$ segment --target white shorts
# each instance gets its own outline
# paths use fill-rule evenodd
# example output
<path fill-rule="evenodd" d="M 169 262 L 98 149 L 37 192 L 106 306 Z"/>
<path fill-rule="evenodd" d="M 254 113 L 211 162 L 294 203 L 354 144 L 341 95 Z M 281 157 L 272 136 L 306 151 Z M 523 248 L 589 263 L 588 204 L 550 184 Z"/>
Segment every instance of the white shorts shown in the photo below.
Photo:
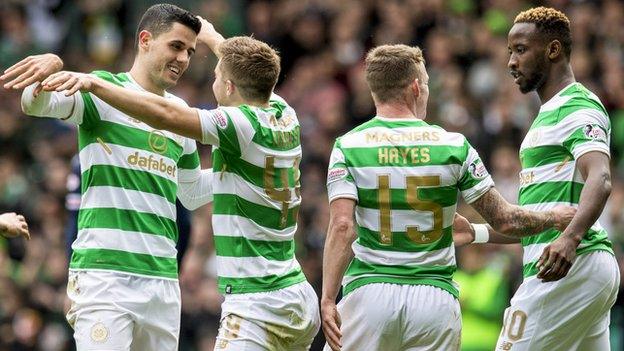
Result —
<path fill-rule="evenodd" d="M 222 308 L 221 322 L 214 350 L 244 350 L 248 351 L 263 350 L 308 350 L 320 327 L 320 319 L 317 295 L 308 282 L 303 282 L 278 290 L 267 292 L 226 295 Z"/>
<path fill-rule="evenodd" d="M 502 328 L 497 345 L 497 350 L 530 351 L 561 351 L 605 351 L 610 349 L 609 336 L 610 310 L 616 299 L 620 280 L 618 265 L 613 255 L 604 251 L 595 251 L 578 256 L 566 278 L 557 281 L 545 283 L 533 276 L 525 279 L 511 300 L 511 306 L 506 309 Z"/>
<path fill-rule="evenodd" d="M 358 288 L 342 299 L 337 307 L 342 319 L 342 351 L 380 350 L 387 351 L 409 350 L 416 351 L 454 351 L 459 350 L 461 339 L 461 315 L 459 303 L 455 297 L 446 291 L 436 287 L 425 285 L 405 285 L 385 283 L 372 283 Z M 324 350 L 331 351 L 330 347 L 326 344 Z"/>
<path fill-rule="evenodd" d="M 74 336 L 78 351 L 89 350 L 100 350 L 121 351 L 133 350 L 140 351 L 153 350 L 174 351 L 178 349 L 178 343 L 180 324 L 181 302 L 179 285 L 177 280 L 150 278 L 107 271 L 70 271 L 67 290 L 68 296 L 71 301 L 71 307 L 67 314 L 67 320 L 74 329 Z"/>

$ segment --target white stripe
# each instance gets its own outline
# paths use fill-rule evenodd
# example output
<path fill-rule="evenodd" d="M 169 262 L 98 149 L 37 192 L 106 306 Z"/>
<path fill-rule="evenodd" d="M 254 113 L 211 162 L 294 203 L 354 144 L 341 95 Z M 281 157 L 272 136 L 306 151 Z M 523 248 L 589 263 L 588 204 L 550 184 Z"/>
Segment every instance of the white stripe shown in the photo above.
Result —
<path fill-rule="evenodd" d="M 526 246 L 523 247 L 523 265 L 524 265 L 537 261 L 542 254 L 545 247 L 549 245 L 551 243 L 543 243 L 541 244 L 534 244 Z"/>
<path fill-rule="evenodd" d="M 92 186 L 87 189 L 82 198 L 81 209 L 96 208 L 112 208 L 142 212 L 145 212 L 168 218 L 174 221 L 176 220 L 176 207 L 165 198 L 158 195 L 138 191 L 107 186 Z"/>
<path fill-rule="evenodd" d="M 580 173 L 576 168 L 576 163 L 574 160 L 570 160 L 564 163 L 555 163 L 537 167 L 523 169 L 520 173 L 520 187 L 521 189 L 528 186 L 545 182 L 552 182 L 556 181 L 563 182 L 576 181 L 574 182 L 584 183 L 583 179 Z"/>
<path fill-rule="evenodd" d="M 386 127 L 372 127 L 360 131 L 347 134 L 341 137 L 341 144 L 342 148 L 370 147 L 391 146 L 412 146 L 425 145 L 448 146 L 463 146 L 465 141 L 465 137 L 458 133 L 452 133 L 444 131 L 443 129 L 425 126 L 417 127 L 396 127 L 392 128 Z"/>
<path fill-rule="evenodd" d="M 282 210 L 282 202 L 273 200 L 267 195 L 265 189 L 256 186 L 246 181 L 241 177 L 236 174 L 228 172 L 216 172 L 213 177 L 214 180 L 213 185 L 214 194 L 225 194 L 227 195 L 234 194 L 244 199 L 257 204 L 273 208 L 273 209 Z M 298 206 L 301 202 L 301 198 L 297 196 L 294 188 L 290 188 L 291 192 L 290 201 L 288 208 L 292 208 Z"/>
<path fill-rule="evenodd" d="M 429 211 L 401 210 L 391 210 L 391 231 L 396 232 L 405 232 L 407 226 L 417 226 L 420 231 L 428 231 L 433 229 L 433 212 Z M 358 206 L 356 209 L 356 220 L 359 225 L 373 231 L 380 231 L 380 211 L 376 209 L 363 208 Z M 443 227 L 445 228 L 452 225 L 456 208 L 454 204 L 453 206 L 443 207 Z"/>
<path fill-rule="evenodd" d="M 539 113 L 541 113 L 555 110 L 560 108 L 567 102 L 575 96 L 571 95 L 562 96 L 558 94 L 562 92 L 573 84 L 575 84 L 576 83 L 571 83 L 560 91 L 560 92 L 545 103 L 540 107 Z"/>
<path fill-rule="evenodd" d="M 606 130 L 609 130 L 609 126 L 608 117 L 599 111 L 588 108 L 576 111 L 566 117 L 561 121 L 554 125 L 531 128 L 523 141 L 521 146 L 520 151 L 529 148 L 548 145 L 560 145 L 576 130 L 588 124 L 597 124 Z"/>
<path fill-rule="evenodd" d="M 560 206 L 568 206 L 576 208 L 578 207 L 578 204 L 574 204 L 567 202 L 543 202 L 545 203 L 541 203 L 531 204 L 521 205 L 521 207 L 531 211 L 546 211 L 550 210 L 555 207 Z"/>
<path fill-rule="evenodd" d="M 72 249 L 107 249 L 154 256 L 170 258 L 175 258 L 177 254 L 175 242 L 163 236 L 142 233 L 138 232 L 113 229 L 98 228 L 96 229 L 91 228 L 89 229 L 81 229 L 78 233 L 77 238 L 72 245 Z"/>
<path fill-rule="evenodd" d="M 257 120 L 262 127 L 270 129 L 274 131 L 278 131 L 287 132 L 294 130 L 299 124 L 297 117 L 292 108 L 284 110 L 282 115 L 281 120 L 287 120 L 292 123 L 284 126 L 276 125 L 272 125 L 269 121 L 271 116 L 275 114 L 262 110 L 258 108 L 252 108 Z"/>
<path fill-rule="evenodd" d="M 455 264 L 455 255 L 454 244 L 442 249 L 430 251 L 416 252 L 405 252 L 378 250 L 368 248 L 361 245 L 357 242 L 352 243 L 353 252 L 358 260 L 372 264 L 381 265 L 418 266 L 425 265 L 439 265 L 446 266 Z"/>
<path fill-rule="evenodd" d="M 287 241 L 292 240 L 296 231 L 297 225 L 280 230 L 264 227 L 245 217 L 233 215 L 229 215 L 213 214 L 212 219 L 214 235 L 234 237 L 243 237 L 250 240 L 279 241 Z"/>
<path fill-rule="evenodd" d="M 217 266 L 217 272 L 220 277 L 236 278 L 259 277 L 272 275 L 283 276 L 295 269 L 299 268 L 300 266 L 296 259 L 281 261 L 269 260 L 263 257 L 234 257 L 216 256 Z"/>
<path fill-rule="evenodd" d="M 169 139 L 173 141 L 182 147 L 184 146 L 185 142 L 184 137 L 165 130 L 158 130 L 150 126 L 145 123 L 131 117 L 114 108 L 93 94 L 91 94 L 92 99 L 98 111 L 101 120 L 111 122 L 123 126 L 142 130 L 148 133 L 155 131 L 157 131 Z M 132 84 L 124 84 L 125 87 L 129 88 L 133 88 Z M 141 89 L 133 89 L 137 91 Z"/>
<path fill-rule="evenodd" d="M 440 186 L 454 186 L 460 177 L 462 165 L 450 164 L 448 165 L 397 167 L 348 167 L 349 173 L 353 176 L 358 188 L 377 189 L 379 185 L 378 182 L 378 177 L 382 175 L 390 175 L 390 188 L 395 189 L 407 189 L 407 177 L 412 176 L 440 176 Z"/>
<path fill-rule="evenodd" d="M 261 146 L 252 141 L 248 148 L 243 151 L 241 158 L 242 159 L 254 165 L 262 168 L 266 168 L 266 159 L 268 155 L 274 157 L 274 167 L 281 168 L 292 168 L 297 160 L 298 158 L 300 162 L 302 154 L 301 146 L 298 146 L 290 150 L 284 151 L 275 150 Z"/>
<path fill-rule="evenodd" d="M 195 169 L 179 169 L 178 172 L 178 182 L 181 183 L 186 182 L 186 183 L 195 181 L 199 178 L 201 177 L 201 171 L 200 167 L 196 167 Z"/>
<path fill-rule="evenodd" d="M 104 146 L 98 143 L 92 143 L 80 150 L 79 156 L 80 160 L 81 172 L 84 172 L 95 165 L 106 165 L 115 166 L 132 170 L 145 171 L 165 178 L 177 184 L 177 166 L 175 162 L 169 158 L 155 153 L 128 147 L 107 143 Z M 151 160 L 160 164 L 161 162 L 168 166 L 175 167 L 175 172 L 171 172 L 172 174 L 148 167 L 142 167 L 138 165 L 138 157 L 145 158 L 145 160 Z M 107 148 L 112 152 L 109 155 Z M 131 160 L 134 164 L 129 164 Z M 135 161 L 135 155 L 137 158 Z"/>

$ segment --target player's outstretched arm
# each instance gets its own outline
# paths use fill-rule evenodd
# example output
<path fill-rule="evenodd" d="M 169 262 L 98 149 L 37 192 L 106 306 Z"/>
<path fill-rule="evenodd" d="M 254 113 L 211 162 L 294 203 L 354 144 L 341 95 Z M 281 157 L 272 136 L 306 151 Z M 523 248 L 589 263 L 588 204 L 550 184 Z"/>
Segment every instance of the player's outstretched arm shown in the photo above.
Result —
<path fill-rule="evenodd" d="M 17 237 L 18 236 L 22 236 L 28 240 L 30 239 L 28 225 L 24 217 L 24 216 L 11 212 L 12 213 L 6 213 L 0 214 L 0 235 L 9 238 Z"/>
<path fill-rule="evenodd" d="M 42 82 L 44 91 L 66 91 L 65 95 L 69 96 L 79 91 L 85 91 L 90 92 L 115 108 L 158 129 L 165 129 L 180 135 L 192 138 L 196 140 L 201 140 L 202 135 L 198 112 L 194 109 L 171 101 L 155 94 L 127 89 L 105 81 L 90 74 L 62 71 L 52 75 Z"/>
<path fill-rule="evenodd" d="M 520 238 L 504 235 L 497 232 L 489 225 L 481 224 L 475 224 L 471 223 L 464 217 L 456 213 L 454 218 L 453 229 L 453 239 L 455 247 L 461 247 L 473 243 L 483 243 L 485 242 L 497 244 L 516 244 L 520 242 Z M 477 235 L 477 231 L 484 230 L 488 233 L 478 233 L 483 235 Z"/>
<path fill-rule="evenodd" d="M 335 351 L 341 349 L 341 330 L 340 332 L 341 320 L 335 302 L 339 292 L 342 279 L 348 265 L 353 257 L 351 246 L 356 237 L 354 222 L 355 200 L 346 198 L 339 198 L 332 201 L 330 205 L 330 221 L 324 248 L 323 261 L 323 281 L 321 301 L 321 315 L 323 332 L 330 347 Z"/>
<path fill-rule="evenodd" d="M 525 209 L 519 206 L 508 203 L 495 188 L 491 188 L 483 196 L 471 203 L 472 207 L 489 223 L 493 230 L 501 234 L 518 238 L 534 235 L 550 228 L 555 228 L 559 230 L 564 230 L 570 222 L 576 211 L 573 207 L 559 206 L 549 211 L 538 212 Z"/>
<path fill-rule="evenodd" d="M 201 42 L 207 45 L 219 59 L 221 55 L 218 49 L 218 45 L 225 40 L 221 34 L 217 32 L 212 24 L 202 17 L 198 16 L 202 26 L 197 38 Z"/>
<path fill-rule="evenodd" d="M 567 273 L 576 256 L 576 249 L 584 236 L 590 228 L 598 219 L 603 210 L 611 191 L 611 178 L 609 164 L 609 158 L 605 153 L 598 151 L 591 151 L 578 158 L 577 166 L 585 182 L 580 195 L 578 208 L 576 213 L 567 227 L 557 239 L 545 248 L 538 262 L 537 266 L 540 270 L 537 277 L 546 281 L 554 281 L 563 278 Z"/>

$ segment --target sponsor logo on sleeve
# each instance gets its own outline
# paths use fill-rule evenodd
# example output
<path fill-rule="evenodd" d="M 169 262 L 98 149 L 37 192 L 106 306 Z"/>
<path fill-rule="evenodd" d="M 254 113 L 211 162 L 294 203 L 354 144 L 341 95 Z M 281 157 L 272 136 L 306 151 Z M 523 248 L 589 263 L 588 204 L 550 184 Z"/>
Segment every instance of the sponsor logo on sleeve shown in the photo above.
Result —
<path fill-rule="evenodd" d="M 587 138 L 599 141 L 606 142 L 607 138 L 606 134 L 602 128 L 601 128 L 597 125 L 588 124 L 583 127 L 583 133 Z"/>
<path fill-rule="evenodd" d="M 337 168 L 329 170 L 327 178 L 327 183 L 330 183 L 346 177 L 347 173 L 347 170 L 343 168 Z"/>
<path fill-rule="evenodd" d="M 228 119 L 224 114 L 224 113 L 218 110 L 214 110 L 216 111 L 212 111 L 211 115 L 214 122 L 219 128 L 223 129 L 227 128 L 228 124 Z"/>
<path fill-rule="evenodd" d="M 469 172 L 472 176 L 473 178 L 478 179 L 482 179 L 486 177 L 487 177 L 488 173 L 486 168 L 484 164 L 479 160 L 474 160 L 469 166 Z"/>

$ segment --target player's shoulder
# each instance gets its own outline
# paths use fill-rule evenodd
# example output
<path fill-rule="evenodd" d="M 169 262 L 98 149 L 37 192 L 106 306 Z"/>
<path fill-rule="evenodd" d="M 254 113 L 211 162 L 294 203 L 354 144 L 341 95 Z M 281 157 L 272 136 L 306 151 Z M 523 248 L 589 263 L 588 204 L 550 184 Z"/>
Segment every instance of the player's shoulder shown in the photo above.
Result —
<path fill-rule="evenodd" d="M 91 74 L 96 76 L 104 80 L 117 85 L 123 86 L 131 83 L 131 80 L 129 76 L 126 72 L 117 73 L 113 73 L 105 70 L 96 70 L 91 72 Z"/>
<path fill-rule="evenodd" d="M 559 113 L 560 119 L 563 119 L 572 113 L 593 115 L 597 114 L 607 116 L 608 112 L 597 95 L 580 83 L 576 83 L 563 91 L 560 95 L 565 101 L 559 108 Z"/>
<path fill-rule="evenodd" d="M 338 143 L 354 139 L 363 138 L 369 141 L 375 142 L 402 140 L 408 142 L 420 142 L 425 143 L 430 142 L 437 145 L 449 145 L 460 146 L 466 144 L 466 139 L 463 134 L 447 131 L 443 128 L 437 125 L 428 123 L 422 120 L 392 120 L 375 117 L 355 127 L 337 139 Z M 400 134 L 401 138 L 396 139 L 396 136 L 390 136 L 391 133 L 396 134 Z"/>

